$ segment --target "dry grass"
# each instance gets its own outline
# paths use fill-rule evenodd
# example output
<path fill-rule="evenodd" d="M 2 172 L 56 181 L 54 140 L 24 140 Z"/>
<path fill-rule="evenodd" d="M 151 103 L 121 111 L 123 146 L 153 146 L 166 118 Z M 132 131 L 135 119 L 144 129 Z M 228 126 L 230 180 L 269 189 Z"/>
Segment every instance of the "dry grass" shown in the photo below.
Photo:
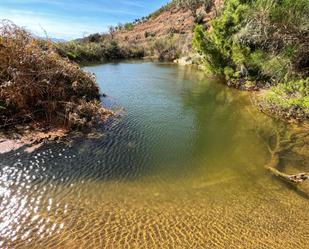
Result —
<path fill-rule="evenodd" d="M 0 127 L 10 127 L 16 124 L 22 124 L 30 122 L 42 122 L 57 125 L 62 125 L 70 128 L 87 125 L 106 117 L 110 113 L 103 109 L 99 100 L 99 89 L 95 81 L 94 76 L 81 70 L 79 66 L 60 56 L 56 51 L 55 47 L 51 41 L 44 41 L 33 38 L 29 32 L 16 26 L 8 21 L 2 21 L 0 25 Z"/>

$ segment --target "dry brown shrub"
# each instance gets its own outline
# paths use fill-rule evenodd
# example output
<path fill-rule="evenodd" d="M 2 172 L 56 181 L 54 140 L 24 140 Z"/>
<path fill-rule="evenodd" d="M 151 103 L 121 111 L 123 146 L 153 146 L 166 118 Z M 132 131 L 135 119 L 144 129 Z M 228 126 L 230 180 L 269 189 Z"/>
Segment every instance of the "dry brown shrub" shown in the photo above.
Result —
<path fill-rule="evenodd" d="M 32 37 L 30 33 L 8 21 L 2 21 L 0 24 L 0 127 L 12 126 L 17 123 L 23 123 L 33 121 L 47 122 L 59 125 L 65 125 L 69 127 L 80 126 L 84 124 L 89 124 L 89 121 L 101 119 L 100 115 L 106 115 L 110 113 L 103 109 L 99 100 L 99 89 L 96 83 L 94 76 L 83 71 L 79 66 L 60 56 L 56 51 L 55 47 L 51 41 L 43 41 Z M 94 115 L 93 117 L 84 119 L 88 115 Z M 74 120 L 71 116 L 75 116 Z"/>

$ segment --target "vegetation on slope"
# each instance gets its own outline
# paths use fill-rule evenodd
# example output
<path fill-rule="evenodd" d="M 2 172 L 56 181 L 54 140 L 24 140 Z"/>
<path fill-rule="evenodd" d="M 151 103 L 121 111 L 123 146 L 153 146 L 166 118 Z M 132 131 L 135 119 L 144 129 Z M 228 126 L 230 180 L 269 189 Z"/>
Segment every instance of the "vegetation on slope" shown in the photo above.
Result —
<path fill-rule="evenodd" d="M 308 96 L 309 82 L 308 78 L 309 74 L 309 2 L 305 0 L 225 0 L 224 5 L 219 14 L 211 23 L 210 29 L 206 30 L 201 26 L 196 26 L 193 41 L 194 46 L 203 57 L 206 71 L 217 74 L 225 74 L 228 84 L 243 89 L 257 89 L 263 87 L 271 87 L 263 99 L 262 109 L 284 116 L 302 120 L 309 118 L 309 101 Z"/>
<path fill-rule="evenodd" d="M 199 20 L 204 17 L 200 15 L 203 14 L 198 12 L 200 7 L 203 7 L 205 13 L 209 12 L 214 2 L 213 0 L 173 0 L 172 3 L 172 4 L 176 4 L 176 6 L 183 8 L 189 9 L 191 11 L 192 15 L 193 16 L 196 23 L 199 23 Z"/>
<path fill-rule="evenodd" d="M 107 39 L 103 36 L 98 39 L 99 40 L 92 41 L 92 35 L 85 41 L 74 41 L 58 43 L 57 48 L 58 53 L 64 57 L 67 57 L 72 60 L 79 63 L 90 63 L 103 62 L 121 59 L 140 58 L 144 56 L 144 51 L 141 49 L 133 45 L 131 46 L 120 46 L 117 41 L 107 38 Z"/>
<path fill-rule="evenodd" d="M 152 40 L 145 46 L 140 46 L 137 44 L 133 44 L 130 42 L 124 42 L 120 43 L 110 37 L 106 38 L 100 38 L 98 41 L 92 42 L 88 39 L 81 41 L 76 41 L 64 42 L 56 44 L 57 51 L 60 55 L 78 63 L 98 63 L 112 61 L 122 59 L 138 59 L 147 56 L 152 56 L 165 61 L 172 61 L 180 57 L 179 39 L 179 35 L 175 34 L 171 34 L 163 37 L 158 37 Z"/>
<path fill-rule="evenodd" d="M 99 97 L 99 89 L 93 76 L 81 70 L 79 66 L 61 57 L 55 50 L 53 43 L 35 39 L 26 31 L 8 22 L 3 22 L 0 27 L 0 128 L 13 127 L 18 124 L 33 123 L 37 122 L 43 124 L 50 125 L 63 126 L 70 128 L 78 127 L 88 125 L 106 118 L 110 113 L 102 108 Z"/>
<path fill-rule="evenodd" d="M 191 50 L 191 39 L 194 23 L 203 23 L 206 14 L 211 8 L 213 0 L 173 0 L 148 16 L 137 19 L 132 22 L 109 27 L 108 33 L 98 34 L 94 34 L 79 40 L 58 44 L 58 50 L 61 55 L 69 58 L 75 61 L 84 63 L 103 62 L 118 59 L 140 58 L 146 56 L 151 57 L 155 57 L 161 60 L 172 61 L 181 55 L 186 53 L 188 46 Z"/>

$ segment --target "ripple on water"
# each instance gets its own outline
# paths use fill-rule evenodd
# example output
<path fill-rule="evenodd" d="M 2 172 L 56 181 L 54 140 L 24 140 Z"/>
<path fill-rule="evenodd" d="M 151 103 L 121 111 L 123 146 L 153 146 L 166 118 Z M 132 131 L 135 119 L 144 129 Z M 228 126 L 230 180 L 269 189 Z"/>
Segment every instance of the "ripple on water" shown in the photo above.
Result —
<path fill-rule="evenodd" d="M 112 122 L 102 128 L 103 136 L 98 138 L 76 137 L 70 145 L 48 143 L 31 153 L 24 153 L 22 149 L 0 156 L 0 248 L 266 248 L 309 248 L 309 238 L 308 201 L 263 171 L 263 166 L 268 158 L 267 150 L 261 138 L 256 136 L 256 123 L 246 110 L 248 99 L 242 94 L 205 79 L 199 72 L 164 64 L 146 63 L 119 63 L 88 68 L 96 74 L 99 82 L 103 82 L 102 88 L 126 109 L 118 122 Z M 261 124 L 269 123 L 269 119 L 254 113 Z M 304 164 L 302 170 L 309 166 Z"/>

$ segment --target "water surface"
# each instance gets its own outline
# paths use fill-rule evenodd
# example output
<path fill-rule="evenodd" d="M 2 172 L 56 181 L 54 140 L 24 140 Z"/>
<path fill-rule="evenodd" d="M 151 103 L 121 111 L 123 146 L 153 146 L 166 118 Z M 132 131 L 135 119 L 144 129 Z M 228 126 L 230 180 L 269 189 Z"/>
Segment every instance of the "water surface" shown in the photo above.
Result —
<path fill-rule="evenodd" d="M 104 102 L 120 113 L 119 117 L 99 129 L 104 135 L 98 138 L 78 137 L 70 144 L 47 144 L 31 154 L 25 153 L 21 150 L 0 155 L 0 248 L 266 248 L 309 248 L 308 200 L 266 172 L 263 166 L 270 160 L 266 145 L 274 128 L 279 124 L 252 108 L 250 96 L 246 93 L 227 88 L 217 80 L 208 78 L 203 73 L 191 68 L 153 62 L 123 62 L 89 67 L 85 69 L 96 74 L 101 89 L 109 96 Z M 259 130 L 264 130 L 264 136 L 259 135 Z"/>

